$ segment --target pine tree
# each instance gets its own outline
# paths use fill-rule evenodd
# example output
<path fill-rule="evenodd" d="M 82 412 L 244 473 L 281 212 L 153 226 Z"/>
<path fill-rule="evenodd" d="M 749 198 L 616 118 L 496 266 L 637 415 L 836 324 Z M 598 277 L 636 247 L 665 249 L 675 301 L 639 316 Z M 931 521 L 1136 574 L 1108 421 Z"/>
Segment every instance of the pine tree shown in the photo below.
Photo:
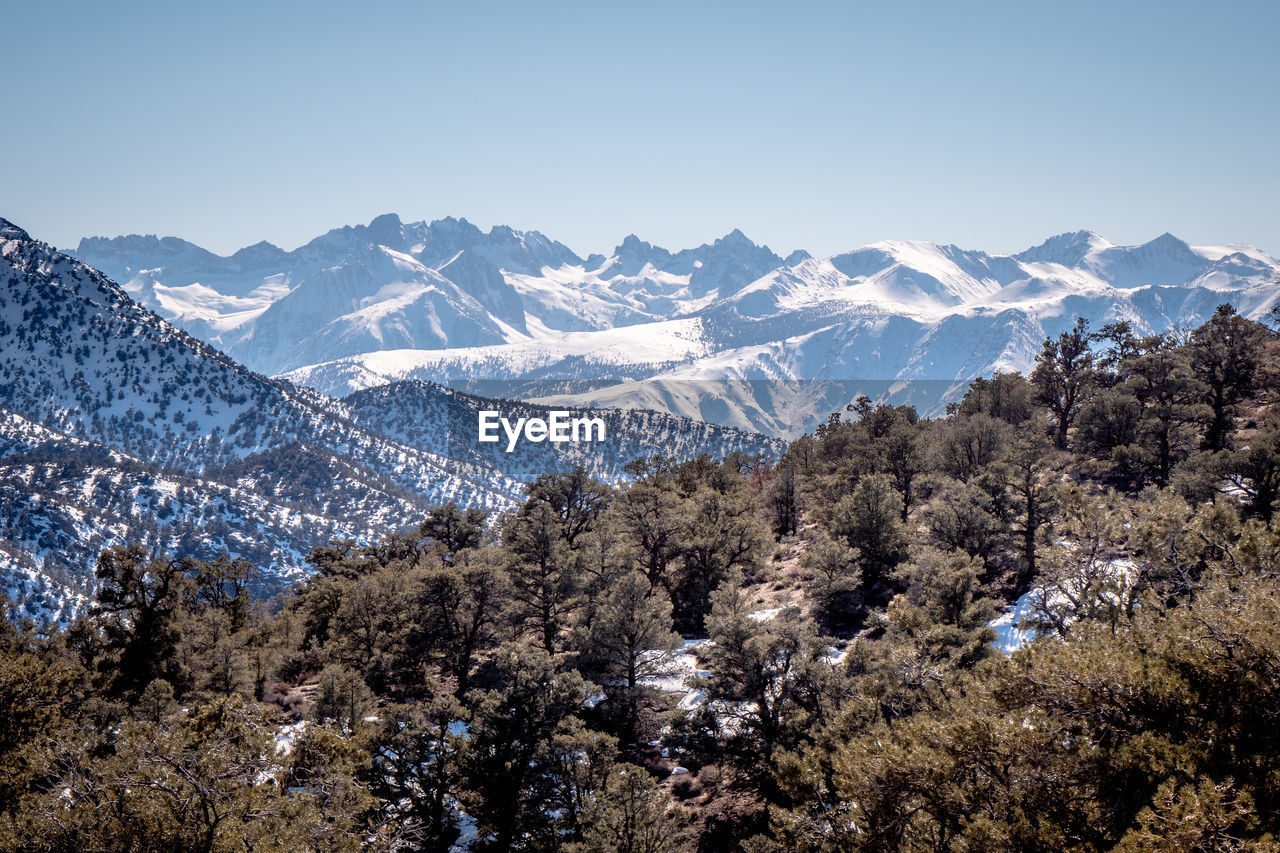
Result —
<path fill-rule="evenodd" d="M 862 605 L 862 576 L 859 564 L 860 552 L 833 538 L 820 528 L 815 528 L 808 542 L 801 564 L 808 574 L 805 588 L 806 594 L 813 604 L 814 611 L 824 627 L 833 630 L 852 627 Z"/>
<path fill-rule="evenodd" d="M 467 701 L 473 710 L 464 768 L 465 786 L 462 795 L 467 812 L 475 818 L 482 841 L 477 847 L 482 850 L 508 851 L 553 849 L 559 844 L 560 816 L 555 812 L 565 756 L 556 743 L 557 736 L 581 732 L 576 715 L 587 697 L 583 680 L 574 671 L 557 672 L 552 660 L 541 648 L 527 648 L 512 644 L 501 647 L 495 652 L 496 688 L 473 692 Z M 574 740 L 560 743 L 571 755 L 584 744 Z"/>
<path fill-rule="evenodd" d="M 537 633 L 542 647 L 547 654 L 554 655 L 563 648 L 562 629 L 567 626 L 573 602 L 579 590 L 579 574 L 575 558 L 563 537 L 560 519 L 547 503 L 537 502 L 510 519 L 503 533 L 503 542 L 515 557 L 509 567 L 514 616 L 518 623 L 528 626 Z"/>
<path fill-rule="evenodd" d="M 458 815 L 452 802 L 461 785 L 467 738 L 466 711 L 452 696 L 449 686 L 436 681 L 430 685 L 427 699 L 419 705 L 392 704 L 379 708 L 378 719 L 365 732 L 360 743 L 372 759 L 360 772 L 372 794 L 378 798 L 386 820 L 402 823 L 404 835 L 412 837 L 418 850 L 446 852 L 458 836 Z"/>
<path fill-rule="evenodd" d="M 680 853 L 691 849 L 688 815 L 665 794 L 659 790 L 647 773 L 635 767 L 625 767 L 612 774 L 583 817 L 584 832 L 582 841 L 567 848 L 568 853 Z"/>
<path fill-rule="evenodd" d="M 867 590 L 875 592 L 905 555 L 907 541 L 905 525 L 901 521 L 902 499 L 889 476 L 884 474 L 870 474 L 859 479 L 852 492 L 825 511 L 827 528 L 860 553 L 863 584 Z"/>
<path fill-rule="evenodd" d="M 1267 329 L 1238 315 L 1232 306 L 1224 304 L 1219 307 L 1209 321 L 1192 332 L 1190 343 L 1192 369 L 1205 386 L 1204 399 L 1211 413 L 1202 446 L 1209 451 L 1224 450 L 1233 427 L 1233 418 L 1236 407 L 1252 390 L 1262 358 L 1263 343 L 1272 335 Z"/>
<path fill-rule="evenodd" d="M 1055 338 L 1046 338 L 1030 378 L 1037 391 L 1037 401 L 1048 408 L 1053 417 L 1055 446 L 1065 450 L 1068 445 L 1068 433 L 1081 406 L 1091 393 L 1095 382 L 1092 353 L 1089 346 L 1088 322 L 1079 317 L 1074 327 Z"/>
<path fill-rule="evenodd" d="M 681 637 L 672 630 L 671 603 L 662 587 L 652 587 L 643 573 L 633 570 L 616 581 L 601 604 L 587 639 L 584 657 L 595 665 L 606 684 L 619 683 L 622 709 L 622 739 L 625 745 L 634 742 L 641 695 L 640 679 L 664 673 L 663 653 L 680 647 Z"/>
<path fill-rule="evenodd" d="M 178 625 L 184 601 L 192 584 L 180 562 L 163 558 L 148 560 L 143 546 L 136 544 L 103 551 L 94 574 L 101 582 L 93 613 L 101 617 L 114 672 L 111 678 L 114 693 L 134 696 L 156 678 L 165 678 L 172 684 L 185 683 L 186 676 L 178 670 L 175 654 L 181 634 Z"/>

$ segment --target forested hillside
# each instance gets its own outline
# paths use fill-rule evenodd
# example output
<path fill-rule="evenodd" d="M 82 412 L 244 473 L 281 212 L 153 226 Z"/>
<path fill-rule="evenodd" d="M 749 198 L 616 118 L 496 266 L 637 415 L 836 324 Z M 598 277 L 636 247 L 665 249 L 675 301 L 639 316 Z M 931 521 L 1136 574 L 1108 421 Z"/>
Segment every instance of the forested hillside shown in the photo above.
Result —
<path fill-rule="evenodd" d="M 1199 329 L 1141 338 L 1122 321 L 1092 331 L 1085 322 L 1045 342 L 1033 372 L 978 379 L 942 419 L 861 399 L 773 461 L 754 456 L 636 461 L 625 486 L 608 486 L 581 469 L 534 478 L 520 506 L 498 515 L 445 503 L 367 548 L 339 539 L 310 554 L 311 575 L 269 601 L 251 595 L 259 568 L 247 561 L 111 547 L 98 559 L 96 604 L 64 630 L 44 634 L 31 624 L 0 624 L 0 849 L 20 851 L 326 850 L 617 851 L 1098 851 L 1275 850 L 1280 811 L 1280 537 L 1271 526 L 1280 494 L 1280 339 L 1225 305 Z M 996 648 L 993 624 L 1017 602 L 1028 640 L 1009 655 Z"/>

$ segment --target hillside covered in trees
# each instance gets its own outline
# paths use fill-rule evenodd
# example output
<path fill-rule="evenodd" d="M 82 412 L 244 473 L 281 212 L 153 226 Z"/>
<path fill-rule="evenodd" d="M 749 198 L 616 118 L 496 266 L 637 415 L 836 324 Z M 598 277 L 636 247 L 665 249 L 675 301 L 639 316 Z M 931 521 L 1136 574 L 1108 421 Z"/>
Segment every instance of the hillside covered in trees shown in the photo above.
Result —
<path fill-rule="evenodd" d="M 1034 372 L 979 379 L 943 419 L 861 400 L 791 446 L 775 465 L 755 457 L 636 460 L 623 487 L 606 486 L 580 469 L 538 476 L 520 507 L 498 516 L 445 503 L 369 548 L 338 540 L 310 554 L 311 576 L 270 601 L 252 597 L 258 567 L 237 558 L 206 560 L 121 546 L 101 554 L 92 612 L 56 633 L 0 622 L 0 849 L 19 851 L 745 851 L 1275 850 L 1280 816 L 1280 537 L 1272 528 L 1280 491 L 1280 339 L 1225 307 L 1195 331 L 1139 339 L 1124 322 L 1091 331 L 1085 323 L 1045 343 Z M 992 623 L 1015 604 L 1031 640 L 1008 655 L 995 648 Z"/>

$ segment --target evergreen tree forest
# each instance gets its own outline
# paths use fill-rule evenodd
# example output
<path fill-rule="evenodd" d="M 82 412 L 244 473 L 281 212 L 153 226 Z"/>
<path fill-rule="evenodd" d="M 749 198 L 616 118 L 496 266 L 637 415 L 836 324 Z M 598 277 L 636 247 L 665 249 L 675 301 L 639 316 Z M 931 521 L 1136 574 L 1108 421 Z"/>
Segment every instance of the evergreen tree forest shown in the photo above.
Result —
<path fill-rule="evenodd" d="M 1223 306 L 1202 327 L 1144 338 L 1122 321 L 1092 329 L 1084 322 L 1044 344 L 1033 371 L 976 380 L 941 419 L 860 398 L 775 459 L 636 460 L 624 485 L 611 487 L 578 470 L 540 475 L 519 507 L 500 516 L 444 504 L 370 546 L 337 540 L 311 554 L 312 575 L 279 598 L 254 599 L 255 566 L 239 558 L 204 560 L 124 546 L 100 555 L 94 607 L 66 631 L 0 621 L 0 849 L 7 851 L 546 851 L 676 853 L 680 851 L 1267 851 L 1280 849 L 1280 428 L 1280 337 Z M 1018 601 L 1024 644 L 1001 650 L 992 622 Z"/>

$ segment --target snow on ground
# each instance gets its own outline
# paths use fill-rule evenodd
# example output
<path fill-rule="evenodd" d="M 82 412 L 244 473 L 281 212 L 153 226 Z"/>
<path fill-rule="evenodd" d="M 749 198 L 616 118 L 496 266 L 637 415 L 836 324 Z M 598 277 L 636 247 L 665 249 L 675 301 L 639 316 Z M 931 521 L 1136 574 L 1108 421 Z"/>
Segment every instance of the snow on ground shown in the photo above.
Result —
<path fill-rule="evenodd" d="M 1034 613 L 1037 603 L 1048 590 L 1047 606 L 1051 608 L 1066 607 L 1069 602 L 1067 596 L 1056 585 L 1034 587 L 1017 599 L 1013 605 L 987 624 L 997 635 L 992 645 L 1005 654 L 1010 654 L 1040 636 L 1035 630 L 1021 627 Z M 1114 600 L 1127 589 L 1134 569 L 1132 562 L 1127 559 L 1117 559 L 1108 563 L 1105 568 L 1111 575 L 1110 581 L 1115 589 L 1104 589 L 1099 593 L 1102 597 Z"/>
<path fill-rule="evenodd" d="M 697 654 L 712 645 L 710 639 L 689 639 L 679 649 L 667 652 L 649 651 L 647 660 L 662 659 L 662 674 L 638 680 L 641 684 L 671 695 L 680 695 L 676 708 L 689 713 L 705 706 L 714 712 L 723 731 L 732 734 L 740 729 L 748 717 L 756 712 L 757 708 L 755 702 L 729 702 L 721 700 L 710 700 L 704 683 L 713 673 L 698 668 Z M 831 647 L 825 659 L 833 667 L 841 665 L 847 653 L 845 649 Z M 770 608 L 751 612 L 748 617 L 761 622 L 775 617 L 781 608 Z"/>
<path fill-rule="evenodd" d="M 450 849 L 449 853 L 469 853 L 472 844 L 478 836 L 478 828 L 475 819 L 464 811 L 460 811 L 459 805 L 454 802 L 453 806 L 459 808 L 458 814 L 460 833 L 458 838 Z"/>
<path fill-rule="evenodd" d="M 38 626 L 52 625 L 63 629 L 87 611 L 92 601 L 87 593 L 53 581 L 42 573 L 37 566 L 26 565 L 6 550 L 0 550 L 0 595 L 8 604 L 7 613 L 0 613 L 0 617 L 16 622 L 29 618 Z M 43 562 L 44 554 L 28 555 Z"/>
<path fill-rule="evenodd" d="M 1033 598 L 1039 594 L 1039 589 L 1034 589 L 1024 594 L 1008 610 L 987 624 L 997 633 L 992 645 L 1004 654 L 1009 655 L 1035 638 L 1038 634 L 1032 630 L 1024 630 L 1019 627 L 1031 614 L 1033 607 Z"/>
<path fill-rule="evenodd" d="M 842 664 L 848 655 L 849 644 L 846 644 L 844 648 L 830 647 L 825 658 L 826 662 L 834 667 Z"/>
<path fill-rule="evenodd" d="M 650 652 L 653 656 L 663 658 L 663 674 L 643 679 L 639 682 L 664 693 L 681 696 L 676 706 L 681 710 L 691 712 L 705 705 L 715 713 L 723 730 L 728 733 L 733 733 L 741 727 L 744 718 L 755 711 L 755 703 L 736 703 L 717 700 L 709 702 L 707 693 L 702 684 L 703 680 L 711 677 L 711 673 L 697 667 L 697 653 L 711 644 L 709 639 L 685 640 L 681 648 L 668 652 Z"/>
<path fill-rule="evenodd" d="M 659 674 L 640 679 L 638 683 L 664 693 L 684 693 L 687 699 L 688 694 L 699 691 L 696 686 L 698 680 L 710 677 L 711 673 L 698 668 L 696 655 L 698 650 L 710 644 L 710 640 L 704 639 L 686 640 L 680 649 L 665 652 L 657 651 L 644 652 L 644 661 L 659 661 Z"/>
<path fill-rule="evenodd" d="M 305 730 L 307 722 L 304 720 L 291 724 L 280 726 L 274 739 L 276 755 L 285 756 L 290 754 L 295 743 Z"/>

